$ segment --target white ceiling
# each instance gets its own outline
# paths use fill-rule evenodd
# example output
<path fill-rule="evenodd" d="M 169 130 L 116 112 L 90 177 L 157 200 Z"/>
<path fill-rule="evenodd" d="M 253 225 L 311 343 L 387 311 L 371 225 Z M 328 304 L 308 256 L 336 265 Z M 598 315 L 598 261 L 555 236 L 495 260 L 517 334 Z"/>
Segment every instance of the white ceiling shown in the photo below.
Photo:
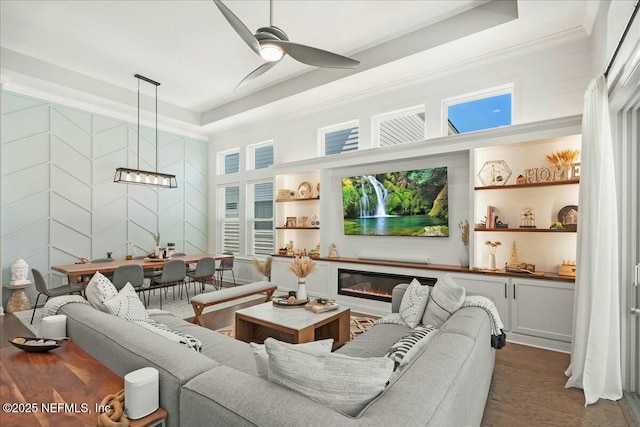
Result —
<path fill-rule="evenodd" d="M 273 23 L 286 31 L 292 41 L 331 51 L 361 60 L 358 70 L 315 69 L 287 57 L 264 75 L 238 90 L 233 89 L 243 77 L 263 62 L 232 29 L 212 1 L 4 1 L 0 2 L 1 73 L 7 88 L 30 87 L 112 109 L 131 112 L 136 105 L 137 72 L 159 82 L 160 115 L 168 122 L 204 134 L 276 111 L 296 110 L 330 97 L 334 98 L 434 70 L 447 64 L 468 60 L 535 40 L 580 31 L 586 36 L 590 30 L 589 19 L 598 2 L 582 1 L 516 1 L 352 0 L 274 0 Z M 269 2 L 265 0 L 223 0 L 251 31 L 269 24 Z M 143 94 L 153 95 L 153 88 L 142 86 Z M 142 107 L 153 111 L 150 103 Z"/>

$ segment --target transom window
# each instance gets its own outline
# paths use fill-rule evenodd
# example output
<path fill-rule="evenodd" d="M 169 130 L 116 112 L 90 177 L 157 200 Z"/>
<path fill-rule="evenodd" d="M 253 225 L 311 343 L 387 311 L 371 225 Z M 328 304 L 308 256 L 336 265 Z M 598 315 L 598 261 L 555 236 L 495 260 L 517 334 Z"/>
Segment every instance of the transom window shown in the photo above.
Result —
<path fill-rule="evenodd" d="M 271 140 L 247 146 L 247 158 L 248 162 L 247 167 L 248 170 L 261 169 L 266 168 L 274 164 L 274 141 Z"/>
<path fill-rule="evenodd" d="M 375 116 L 372 118 L 374 144 L 379 147 L 396 145 L 424 140 L 426 138 L 425 129 L 425 107 L 422 105 L 408 108 Z"/>
<path fill-rule="evenodd" d="M 359 144 L 359 121 L 353 121 L 318 129 L 318 136 L 321 156 L 338 154 L 358 150 Z"/>
<path fill-rule="evenodd" d="M 218 165 L 218 175 L 222 175 L 235 173 L 239 173 L 240 156 L 239 149 L 230 150 L 218 153 L 218 157 L 217 161 Z"/>
<path fill-rule="evenodd" d="M 510 126 L 512 122 L 512 100 L 513 84 L 464 95 L 442 101 L 445 118 L 445 135 L 471 132 L 505 126 Z"/>

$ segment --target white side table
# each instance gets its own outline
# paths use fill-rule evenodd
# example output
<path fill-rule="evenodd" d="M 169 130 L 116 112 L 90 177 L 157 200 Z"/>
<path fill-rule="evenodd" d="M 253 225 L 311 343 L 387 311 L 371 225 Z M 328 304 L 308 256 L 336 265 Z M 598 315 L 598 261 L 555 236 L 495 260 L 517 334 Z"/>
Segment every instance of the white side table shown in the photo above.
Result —
<path fill-rule="evenodd" d="M 8 313 L 27 310 L 31 309 L 31 305 L 30 301 L 25 292 L 24 289 L 32 285 L 30 281 L 28 283 L 14 284 L 7 284 L 3 286 L 8 289 L 13 291 L 10 297 L 7 302 L 6 311 Z"/>

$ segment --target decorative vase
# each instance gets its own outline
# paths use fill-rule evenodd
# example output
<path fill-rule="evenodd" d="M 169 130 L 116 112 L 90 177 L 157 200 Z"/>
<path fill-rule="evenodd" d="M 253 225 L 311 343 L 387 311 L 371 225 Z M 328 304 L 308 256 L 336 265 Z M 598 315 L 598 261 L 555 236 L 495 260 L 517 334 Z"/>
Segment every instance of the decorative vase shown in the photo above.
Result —
<path fill-rule="evenodd" d="M 489 253 L 489 270 L 496 270 L 496 259 L 495 254 L 491 253 L 490 255 Z"/>
<path fill-rule="evenodd" d="M 460 255 L 460 259 L 459 260 L 460 266 L 464 268 L 468 268 L 469 266 L 469 258 L 468 247 L 465 245 Z"/>
<path fill-rule="evenodd" d="M 298 289 L 296 295 L 298 300 L 306 300 L 307 298 L 306 283 L 306 278 L 298 278 Z"/>

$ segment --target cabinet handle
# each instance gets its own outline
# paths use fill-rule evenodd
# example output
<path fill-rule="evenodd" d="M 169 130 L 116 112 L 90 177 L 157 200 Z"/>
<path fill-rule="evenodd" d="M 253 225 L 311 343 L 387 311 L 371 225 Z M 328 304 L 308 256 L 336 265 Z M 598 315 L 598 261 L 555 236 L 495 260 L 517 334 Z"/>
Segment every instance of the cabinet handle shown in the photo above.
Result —
<path fill-rule="evenodd" d="M 513 298 L 515 301 L 516 297 L 516 285 L 514 282 L 513 287 Z"/>
<path fill-rule="evenodd" d="M 507 295 L 507 284 L 505 281 L 504 286 L 504 298 L 505 298 L 509 297 Z"/>

